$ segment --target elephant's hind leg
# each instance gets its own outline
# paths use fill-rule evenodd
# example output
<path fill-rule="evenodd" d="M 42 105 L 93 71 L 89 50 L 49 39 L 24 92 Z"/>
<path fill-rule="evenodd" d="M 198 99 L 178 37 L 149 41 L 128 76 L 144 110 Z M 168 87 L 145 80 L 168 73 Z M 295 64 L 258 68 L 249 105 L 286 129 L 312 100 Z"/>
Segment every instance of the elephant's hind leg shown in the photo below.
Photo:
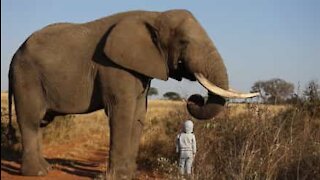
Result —
<path fill-rule="evenodd" d="M 38 132 L 38 138 L 39 144 L 38 142 L 39 146 L 38 144 L 39 157 L 39 161 L 42 167 L 48 171 L 52 170 L 52 166 L 46 161 L 42 155 L 42 141 L 43 137 L 42 130 L 41 128 Z"/>
<path fill-rule="evenodd" d="M 38 146 L 39 156 L 40 154 L 39 159 L 40 163 L 42 166 L 44 168 L 49 171 L 52 170 L 52 167 L 42 155 L 43 151 L 42 138 L 43 140 L 43 128 L 44 128 L 54 120 L 55 116 L 55 114 L 51 112 L 47 112 L 44 117 L 40 124 L 40 128 L 41 127 L 38 132 L 38 138 L 39 144 Z"/>
<path fill-rule="evenodd" d="M 16 76 L 15 79 L 16 83 L 14 88 L 15 104 L 17 116 L 17 120 L 19 124 L 21 133 L 23 151 L 22 158 L 22 162 L 21 171 L 22 175 L 35 176 L 42 176 L 47 174 L 48 172 L 44 164 L 41 160 L 42 156 L 40 150 L 39 133 L 40 135 L 40 120 L 44 117 L 46 109 L 46 105 L 41 86 L 36 81 L 38 78 L 31 77 L 32 72 L 28 72 L 22 77 Z"/>
<path fill-rule="evenodd" d="M 41 118 L 41 114 L 43 114 L 44 113 L 35 112 L 40 109 L 41 108 L 36 108 L 37 110 L 33 110 L 29 107 L 29 111 L 27 112 L 26 112 L 17 113 L 22 115 L 19 115 L 18 119 L 21 131 L 22 143 L 23 146 L 22 165 L 21 171 L 23 175 L 37 176 L 46 175 L 47 171 L 46 167 L 44 167 L 45 163 L 44 164 L 42 160 L 43 158 L 40 151 L 40 144 L 39 137 L 41 132 L 40 131 L 39 123 Z"/>

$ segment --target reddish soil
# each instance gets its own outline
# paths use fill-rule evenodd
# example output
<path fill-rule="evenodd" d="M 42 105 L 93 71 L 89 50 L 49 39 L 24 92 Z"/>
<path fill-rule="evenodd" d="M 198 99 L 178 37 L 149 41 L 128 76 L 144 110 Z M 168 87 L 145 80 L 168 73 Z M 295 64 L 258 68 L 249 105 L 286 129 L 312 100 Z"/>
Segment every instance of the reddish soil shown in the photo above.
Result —
<path fill-rule="evenodd" d="M 106 168 L 107 150 L 104 151 L 100 150 L 89 150 L 89 148 L 82 148 L 83 144 L 87 141 L 78 141 L 78 142 L 56 145 L 45 145 L 44 154 L 45 157 L 50 163 L 53 167 L 53 170 L 49 172 L 48 176 L 42 177 L 24 177 L 19 174 L 20 164 L 17 160 L 5 160 L 3 157 L 1 160 L 1 179 L 11 179 L 15 180 L 24 179 L 66 179 L 66 180 L 77 179 L 81 180 L 84 179 L 92 179 L 102 175 Z"/>
<path fill-rule="evenodd" d="M 43 153 L 48 162 L 53 166 L 53 171 L 52 169 L 46 177 L 26 177 L 20 175 L 20 168 L 21 164 L 17 155 L 13 155 L 10 151 L 9 153 L 1 146 L 1 180 L 31 180 L 35 179 L 42 180 L 71 180 L 94 179 L 102 179 L 98 177 L 103 177 L 105 173 L 108 160 L 108 147 L 105 139 L 101 139 L 101 135 L 97 134 L 90 134 L 90 137 L 83 135 L 83 137 L 75 136 L 70 137 L 70 139 L 62 142 L 55 142 L 52 144 L 44 141 L 44 148 Z M 1 122 L 8 122 L 7 97 L 7 93 L 1 93 Z M 137 172 L 137 179 L 141 180 L 150 179 L 162 179 L 161 175 L 143 170 Z"/>
<path fill-rule="evenodd" d="M 19 172 L 21 163 L 18 161 L 20 160 L 7 158 L 2 157 L 1 162 L 1 180 L 31 180 L 35 179 L 44 180 L 52 180 L 50 179 L 59 180 L 79 180 L 98 179 L 103 176 L 106 170 L 106 164 L 108 157 L 108 150 L 106 147 L 98 149 L 92 149 L 92 147 L 88 146 L 88 141 L 83 140 L 79 140 L 78 142 L 69 143 L 65 144 L 53 145 L 47 145 L 44 150 L 44 156 L 50 163 L 53 167 L 53 171 L 52 169 L 47 176 L 43 177 L 29 177 L 21 176 Z M 147 179 L 162 179 L 159 175 L 155 175 L 151 172 L 139 171 L 138 170 L 136 179 L 142 180 Z"/>

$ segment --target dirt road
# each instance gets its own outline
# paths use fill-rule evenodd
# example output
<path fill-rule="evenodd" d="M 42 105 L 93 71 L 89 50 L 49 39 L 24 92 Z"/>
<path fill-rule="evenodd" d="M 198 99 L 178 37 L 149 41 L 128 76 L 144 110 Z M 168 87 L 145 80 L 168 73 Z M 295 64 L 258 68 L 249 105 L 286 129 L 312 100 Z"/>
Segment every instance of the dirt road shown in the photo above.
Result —
<path fill-rule="evenodd" d="M 2 157 L 1 162 L 1 180 L 31 180 L 35 179 L 44 180 L 52 180 L 50 179 L 59 180 L 79 180 L 100 179 L 106 171 L 106 164 L 108 157 L 108 151 L 107 147 L 103 147 L 94 149 L 88 146 L 88 141 L 82 139 L 77 142 L 70 143 L 66 144 L 55 145 L 51 145 L 44 149 L 44 154 L 46 158 L 53 166 L 53 170 L 51 170 L 47 176 L 43 177 L 24 177 L 19 174 L 20 164 L 19 160 Z M 159 175 L 153 175 L 152 173 L 141 170 L 137 172 L 137 178 L 142 180 L 147 179 L 161 179 Z"/>
<path fill-rule="evenodd" d="M 1 179 L 11 179 L 15 180 L 24 179 L 63 179 L 67 180 L 76 179 L 82 180 L 89 179 L 93 179 L 103 175 L 106 169 L 107 153 L 108 151 L 106 147 L 103 147 L 99 149 L 93 149 L 87 146 L 89 140 L 80 139 L 76 142 L 61 144 L 46 145 L 44 151 L 44 155 L 47 160 L 52 164 L 53 168 L 46 177 L 34 178 L 36 177 L 24 177 L 19 175 L 20 164 L 17 159 L 7 159 L 4 157 L 2 157 L 1 162 Z"/>
<path fill-rule="evenodd" d="M 106 136 L 101 136 L 109 130 L 103 126 L 106 125 L 104 113 L 102 112 L 93 113 L 93 114 L 77 116 L 74 120 L 65 121 L 73 123 L 73 124 L 67 127 L 62 126 L 68 126 L 64 123 L 49 128 L 49 134 L 54 136 L 54 140 L 49 140 L 45 138 L 43 144 L 44 144 L 43 151 L 44 156 L 53 167 L 53 168 L 46 177 L 25 177 L 20 175 L 20 164 L 19 155 L 13 156 L 11 151 L 7 152 L 1 146 L 1 180 L 23 180 L 27 179 L 52 180 L 65 180 L 100 179 L 105 174 L 107 167 L 109 149 Z M 1 119 L 2 125 L 7 126 L 8 118 L 7 93 L 1 93 Z M 141 169 L 137 173 L 136 179 L 162 179 L 161 176 L 145 170 Z M 15 123 L 16 119 L 15 114 L 13 114 L 13 122 Z M 58 136 L 58 132 L 62 132 L 63 136 Z"/>

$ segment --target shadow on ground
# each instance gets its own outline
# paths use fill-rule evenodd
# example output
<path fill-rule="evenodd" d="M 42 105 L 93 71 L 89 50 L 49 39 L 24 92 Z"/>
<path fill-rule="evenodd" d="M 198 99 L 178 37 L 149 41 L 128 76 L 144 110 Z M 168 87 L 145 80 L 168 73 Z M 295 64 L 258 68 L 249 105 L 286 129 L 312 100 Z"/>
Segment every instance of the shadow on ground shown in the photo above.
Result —
<path fill-rule="evenodd" d="M 54 171 L 55 170 L 62 171 L 66 173 L 78 176 L 93 178 L 94 178 L 104 173 L 102 170 L 96 170 L 99 169 L 99 163 L 95 163 L 85 161 L 81 161 L 72 159 L 54 158 L 46 158 L 46 159 L 52 166 Z M 19 152 L 13 151 L 11 149 L 11 151 L 5 148 L 1 148 L 1 171 L 4 171 L 12 175 L 20 175 L 21 159 Z"/>
<path fill-rule="evenodd" d="M 75 160 L 71 159 L 53 158 L 51 159 L 47 159 L 48 162 L 52 165 L 53 165 L 53 168 L 64 172 L 66 173 L 84 177 L 88 177 L 93 178 L 105 172 L 96 169 L 99 167 L 99 164 L 90 162 Z"/>

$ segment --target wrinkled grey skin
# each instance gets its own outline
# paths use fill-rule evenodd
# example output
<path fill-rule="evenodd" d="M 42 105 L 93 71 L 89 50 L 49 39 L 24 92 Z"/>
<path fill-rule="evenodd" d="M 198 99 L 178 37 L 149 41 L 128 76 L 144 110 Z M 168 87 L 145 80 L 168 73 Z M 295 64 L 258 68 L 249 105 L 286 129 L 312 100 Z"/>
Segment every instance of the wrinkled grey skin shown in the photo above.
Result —
<path fill-rule="evenodd" d="M 164 12 L 135 11 L 116 14 L 90 22 L 81 24 L 61 23 L 50 25 L 32 34 L 21 46 L 16 52 L 10 65 L 9 78 L 9 99 L 14 96 L 17 118 L 22 136 L 23 152 L 21 174 L 31 176 L 46 175 L 50 166 L 42 156 L 41 140 L 42 138 L 41 129 L 53 120 L 55 116 L 60 115 L 79 113 L 87 113 L 101 109 L 105 110 L 110 119 L 110 157 L 108 173 L 115 179 L 131 179 L 136 169 L 135 161 L 138 153 L 139 142 L 147 109 L 147 91 L 153 78 L 165 80 L 172 78 L 179 80 L 186 78 L 195 81 L 193 73 L 200 72 L 211 82 L 224 89 L 228 89 L 228 78 L 222 59 L 207 34 L 190 12 L 183 10 L 173 10 Z M 195 118 L 202 119 L 211 118 L 221 110 L 225 102 L 223 98 L 209 93 L 209 100 L 203 104 L 197 102 L 198 98 L 192 99 L 188 102 L 188 110 Z"/>

